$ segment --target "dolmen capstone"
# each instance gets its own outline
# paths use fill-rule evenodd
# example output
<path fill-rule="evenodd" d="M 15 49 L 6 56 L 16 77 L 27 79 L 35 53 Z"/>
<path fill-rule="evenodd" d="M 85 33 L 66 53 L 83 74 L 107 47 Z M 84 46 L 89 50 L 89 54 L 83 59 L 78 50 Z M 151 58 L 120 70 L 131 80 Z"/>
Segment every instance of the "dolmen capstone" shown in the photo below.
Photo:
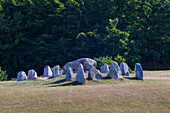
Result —
<path fill-rule="evenodd" d="M 60 69 L 59 71 L 60 67 L 61 66 L 57 65 L 53 67 L 52 78 L 56 77 L 60 75 Z"/>
<path fill-rule="evenodd" d="M 74 76 L 73 71 L 71 67 L 68 67 L 67 71 L 66 72 L 66 76 L 65 80 L 68 81 L 70 81 L 73 77 Z"/>
<path fill-rule="evenodd" d="M 95 68 L 97 66 L 97 62 L 95 60 L 88 58 L 82 58 L 78 59 L 74 61 L 66 63 L 63 67 L 66 71 L 68 67 L 70 67 L 75 70 L 77 70 L 80 64 L 82 64 L 84 69 L 85 70 L 89 70 L 89 65 L 93 65 Z"/>
<path fill-rule="evenodd" d="M 101 73 L 108 73 L 109 72 L 109 68 L 108 64 L 104 64 L 104 65 L 100 67 Z"/>
<path fill-rule="evenodd" d="M 121 63 L 120 65 L 120 69 L 122 73 L 122 75 L 124 75 L 129 76 L 129 72 L 128 65 L 127 63 Z"/>
<path fill-rule="evenodd" d="M 142 67 L 140 63 L 136 63 L 135 65 L 135 69 L 134 70 L 136 74 L 134 75 L 136 75 L 136 79 L 143 80 L 143 71 Z"/>
<path fill-rule="evenodd" d="M 44 67 L 44 70 L 43 77 L 52 77 L 52 72 L 50 66 L 49 67 L 48 65 Z"/>
<path fill-rule="evenodd" d="M 82 84 L 85 83 L 86 78 L 85 80 L 85 78 L 83 66 L 84 65 L 80 64 L 77 71 L 76 80 L 77 82 Z"/>
<path fill-rule="evenodd" d="M 88 79 L 92 80 L 101 79 L 102 79 L 102 76 L 99 70 L 98 70 L 93 66 L 91 64 L 89 70 L 88 75 Z"/>
<path fill-rule="evenodd" d="M 32 80 L 37 79 L 37 72 L 34 72 L 36 71 L 32 69 L 28 71 L 28 80 Z"/>
<path fill-rule="evenodd" d="M 25 72 L 24 71 L 20 71 L 17 75 L 17 81 L 22 81 L 27 80 L 27 76 Z"/>
<path fill-rule="evenodd" d="M 114 61 L 112 64 L 110 69 L 107 75 L 108 78 L 113 79 L 122 79 L 120 68 L 117 62 Z"/>

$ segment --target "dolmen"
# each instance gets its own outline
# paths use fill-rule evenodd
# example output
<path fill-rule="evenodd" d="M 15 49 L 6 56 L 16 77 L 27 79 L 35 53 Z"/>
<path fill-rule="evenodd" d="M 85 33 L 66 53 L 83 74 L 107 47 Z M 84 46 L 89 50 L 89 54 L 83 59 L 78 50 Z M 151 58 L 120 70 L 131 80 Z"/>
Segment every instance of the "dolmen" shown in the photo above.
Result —
<path fill-rule="evenodd" d="M 74 76 L 73 71 L 74 70 L 70 67 L 69 66 L 66 72 L 66 76 L 65 80 L 68 81 L 72 80 L 73 76 Z"/>
<path fill-rule="evenodd" d="M 32 80 L 37 79 L 37 72 L 34 72 L 36 71 L 32 69 L 28 71 L 28 80 Z"/>
<path fill-rule="evenodd" d="M 136 63 L 135 65 L 135 69 L 134 70 L 136 74 L 135 73 L 135 78 L 139 80 L 143 80 L 143 71 L 142 67 L 140 63 Z"/>
<path fill-rule="evenodd" d="M 44 70 L 43 77 L 52 77 L 52 72 L 50 66 L 49 67 L 48 65 L 44 67 Z"/>
<path fill-rule="evenodd" d="M 22 81 L 27 80 L 27 76 L 25 72 L 24 71 L 20 71 L 17 75 L 17 81 Z"/>
<path fill-rule="evenodd" d="M 60 67 L 61 66 L 57 65 L 53 67 L 52 78 L 54 78 L 60 75 L 61 75 L 60 72 Z"/>
<path fill-rule="evenodd" d="M 93 80 L 102 79 L 102 76 L 99 70 L 98 70 L 93 66 L 91 64 L 89 70 L 88 75 L 88 79 Z"/>
<path fill-rule="evenodd" d="M 85 83 L 86 80 L 85 77 L 83 66 L 84 65 L 80 64 L 77 71 L 76 80 L 77 82 L 82 84 Z"/>
<path fill-rule="evenodd" d="M 122 75 L 124 75 L 129 76 L 129 72 L 128 65 L 127 63 L 121 63 L 120 65 L 120 69 L 122 73 Z"/>
<path fill-rule="evenodd" d="M 70 67 L 75 70 L 78 70 L 79 65 L 82 64 L 82 65 L 84 69 L 85 70 L 89 70 L 89 66 L 91 65 L 95 67 L 97 66 L 97 62 L 95 60 L 88 58 L 82 58 L 78 59 L 74 61 L 66 63 L 63 67 L 66 71 L 68 68 L 69 67 Z"/>
<path fill-rule="evenodd" d="M 122 79 L 122 78 L 121 74 L 122 76 L 120 69 L 120 68 L 117 62 L 114 61 L 112 64 L 110 69 L 107 75 L 108 78 L 113 79 Z"/>
<path fill-rule="evenodd" d="M 108 73 L 109 72 L 109 68 L 108 64 L 104 64 L 104 65 L 100 67 L 101 73 Z"/>

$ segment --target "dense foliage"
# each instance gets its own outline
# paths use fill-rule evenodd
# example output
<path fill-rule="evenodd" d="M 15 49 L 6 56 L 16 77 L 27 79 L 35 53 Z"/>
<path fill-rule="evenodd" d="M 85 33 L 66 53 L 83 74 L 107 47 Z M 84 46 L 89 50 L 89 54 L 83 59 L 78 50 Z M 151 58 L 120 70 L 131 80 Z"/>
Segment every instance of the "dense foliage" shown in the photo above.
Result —
<path fill-rule="evenodd" d="M 170 69 L 170 64 L 166 63 L 170 61 L 170 26 L 169 22 L 170 4 L 169 0 L 1 0 L 0 5 L 0 65 L 11 77 L 16 76 L 17 72 L 22 70 L 26 71 L 32 68 L 38 71 L 39 76 L 43 71 L 43 67 L 48 64 L 48 65 L 53 66 L 58 64 L 62 66 L 67 62 L 82 57 L 88 57 L 92 58 L 109 56 L 115 58 L 118 54 L 124 58 L 131 68 L 133 68 L 135 62 L 141 62 L 144 69 Z"/>

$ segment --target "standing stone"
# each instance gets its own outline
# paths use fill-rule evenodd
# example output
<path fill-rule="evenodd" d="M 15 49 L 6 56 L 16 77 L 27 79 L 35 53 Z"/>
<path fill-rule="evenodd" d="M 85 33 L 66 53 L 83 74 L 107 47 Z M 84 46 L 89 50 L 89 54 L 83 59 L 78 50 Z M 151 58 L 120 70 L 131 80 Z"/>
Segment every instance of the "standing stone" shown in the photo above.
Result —
<path fill-rule="evenodd" d="M 60 70 L 60 74 L 63 75 L 63 70 Z"/>
<path fill-rule="evenodd" d="M 74 76 L 73 71 L 71 67 L 68 67 L 67 71 L 66 72 L 66 76 L 65 80 L 68 81 L 70 81 L 73 77 Z"/>
<path fill-rule="evenodd" d="M 117 62 L 114 61 L 112 64 L 110 69 L 107 75 L 108 78 L 115 79 L 121 79 L 122 78 L 120 68 Z"/>
<path fill-rule="evenodd" d="M 34 72 L 36 71 L 32 69 L 28 71 L 28 80 L 32 80 L 37 79 L 37 72 Z"/>
<path fill-rule="evenodd" d="M 94 66 L 90 65 L 89 71 L 88 74 L 88 78 L 92 80 L 101 79 L 102 77 L 102 76 L 99 70 L 97 70 Z"/>
<path fill-rule="evenodd" d="M 53 67 L 52 78 L 56 77 L 60 75 L 60 70 L 59 72 L 60 66 L 58 65 Z"/>
<path fill-rule="evenodd" d="M 52 76 L 52 72 L 50 66 L 48 66 L 48 65 L 44 67 L 44 70 L 43 77 L 51 77 Z"/>
<path fill-rule="evenodd" d="M 85 83 L 85 78 L 83 66 L 84 65 L 80 64 L 77 71 L 76 81 L 79 83 L 83 83 L 81 84 Z"/>
<path fill-rule="evenodd" d="M 136 63 L 135 66 L 135 70 L 134 70 L 136 74 L 136 79 L 143 80 L 143 71 L 142 67 L 140 63 Z"/>
<path fill-rule="evenodd" d="M 109 68 L 108 64 L 104 64 L 104 65 L 100 67 L 101 73 L 108 73 L 109 72 Z"/>
<path fill-rule="evenodd" d="M 17 81 L 22 81 L 27 80 L 27 76 L 25 72 L 24 71 L 20 71 L 17 75 Z"/>
<path fill-rule="evenodd" d="M 129 75 L 129 71 L 127 63 L 121 63 L 120 65 L 120 69 L 122 73 L 122 75 L 130 76 Z"/>

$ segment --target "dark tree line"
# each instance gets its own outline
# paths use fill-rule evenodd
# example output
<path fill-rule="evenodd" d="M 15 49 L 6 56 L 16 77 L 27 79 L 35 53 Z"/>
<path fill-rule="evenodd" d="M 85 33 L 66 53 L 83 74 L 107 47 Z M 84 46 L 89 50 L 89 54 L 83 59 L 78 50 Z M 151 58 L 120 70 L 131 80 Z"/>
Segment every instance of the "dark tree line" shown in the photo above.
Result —
<path fill-rule="evenodd" d="M 170 15 L 169 17 L 170 9 L 170 2 L 167 0 L 1 0 L 0 5 L 0 65 L 11 77 L 15 77 L 17 73 L 22 70 L 26 71 L 32 68 L 36 70 L 40 74 L 42 75 L 43 67 L 48 64 L 51 66 L 58 64 L 62 66 L 67 62 L 82 57 L 91 57 L 89 58 L 111 56 L 114 58 L 118 54 L 127 60 L 126 61 L 133 69 L 134 63 L 138 62 L 142 63 L 144 69 L 170 69 L 170 46 Z"/>

